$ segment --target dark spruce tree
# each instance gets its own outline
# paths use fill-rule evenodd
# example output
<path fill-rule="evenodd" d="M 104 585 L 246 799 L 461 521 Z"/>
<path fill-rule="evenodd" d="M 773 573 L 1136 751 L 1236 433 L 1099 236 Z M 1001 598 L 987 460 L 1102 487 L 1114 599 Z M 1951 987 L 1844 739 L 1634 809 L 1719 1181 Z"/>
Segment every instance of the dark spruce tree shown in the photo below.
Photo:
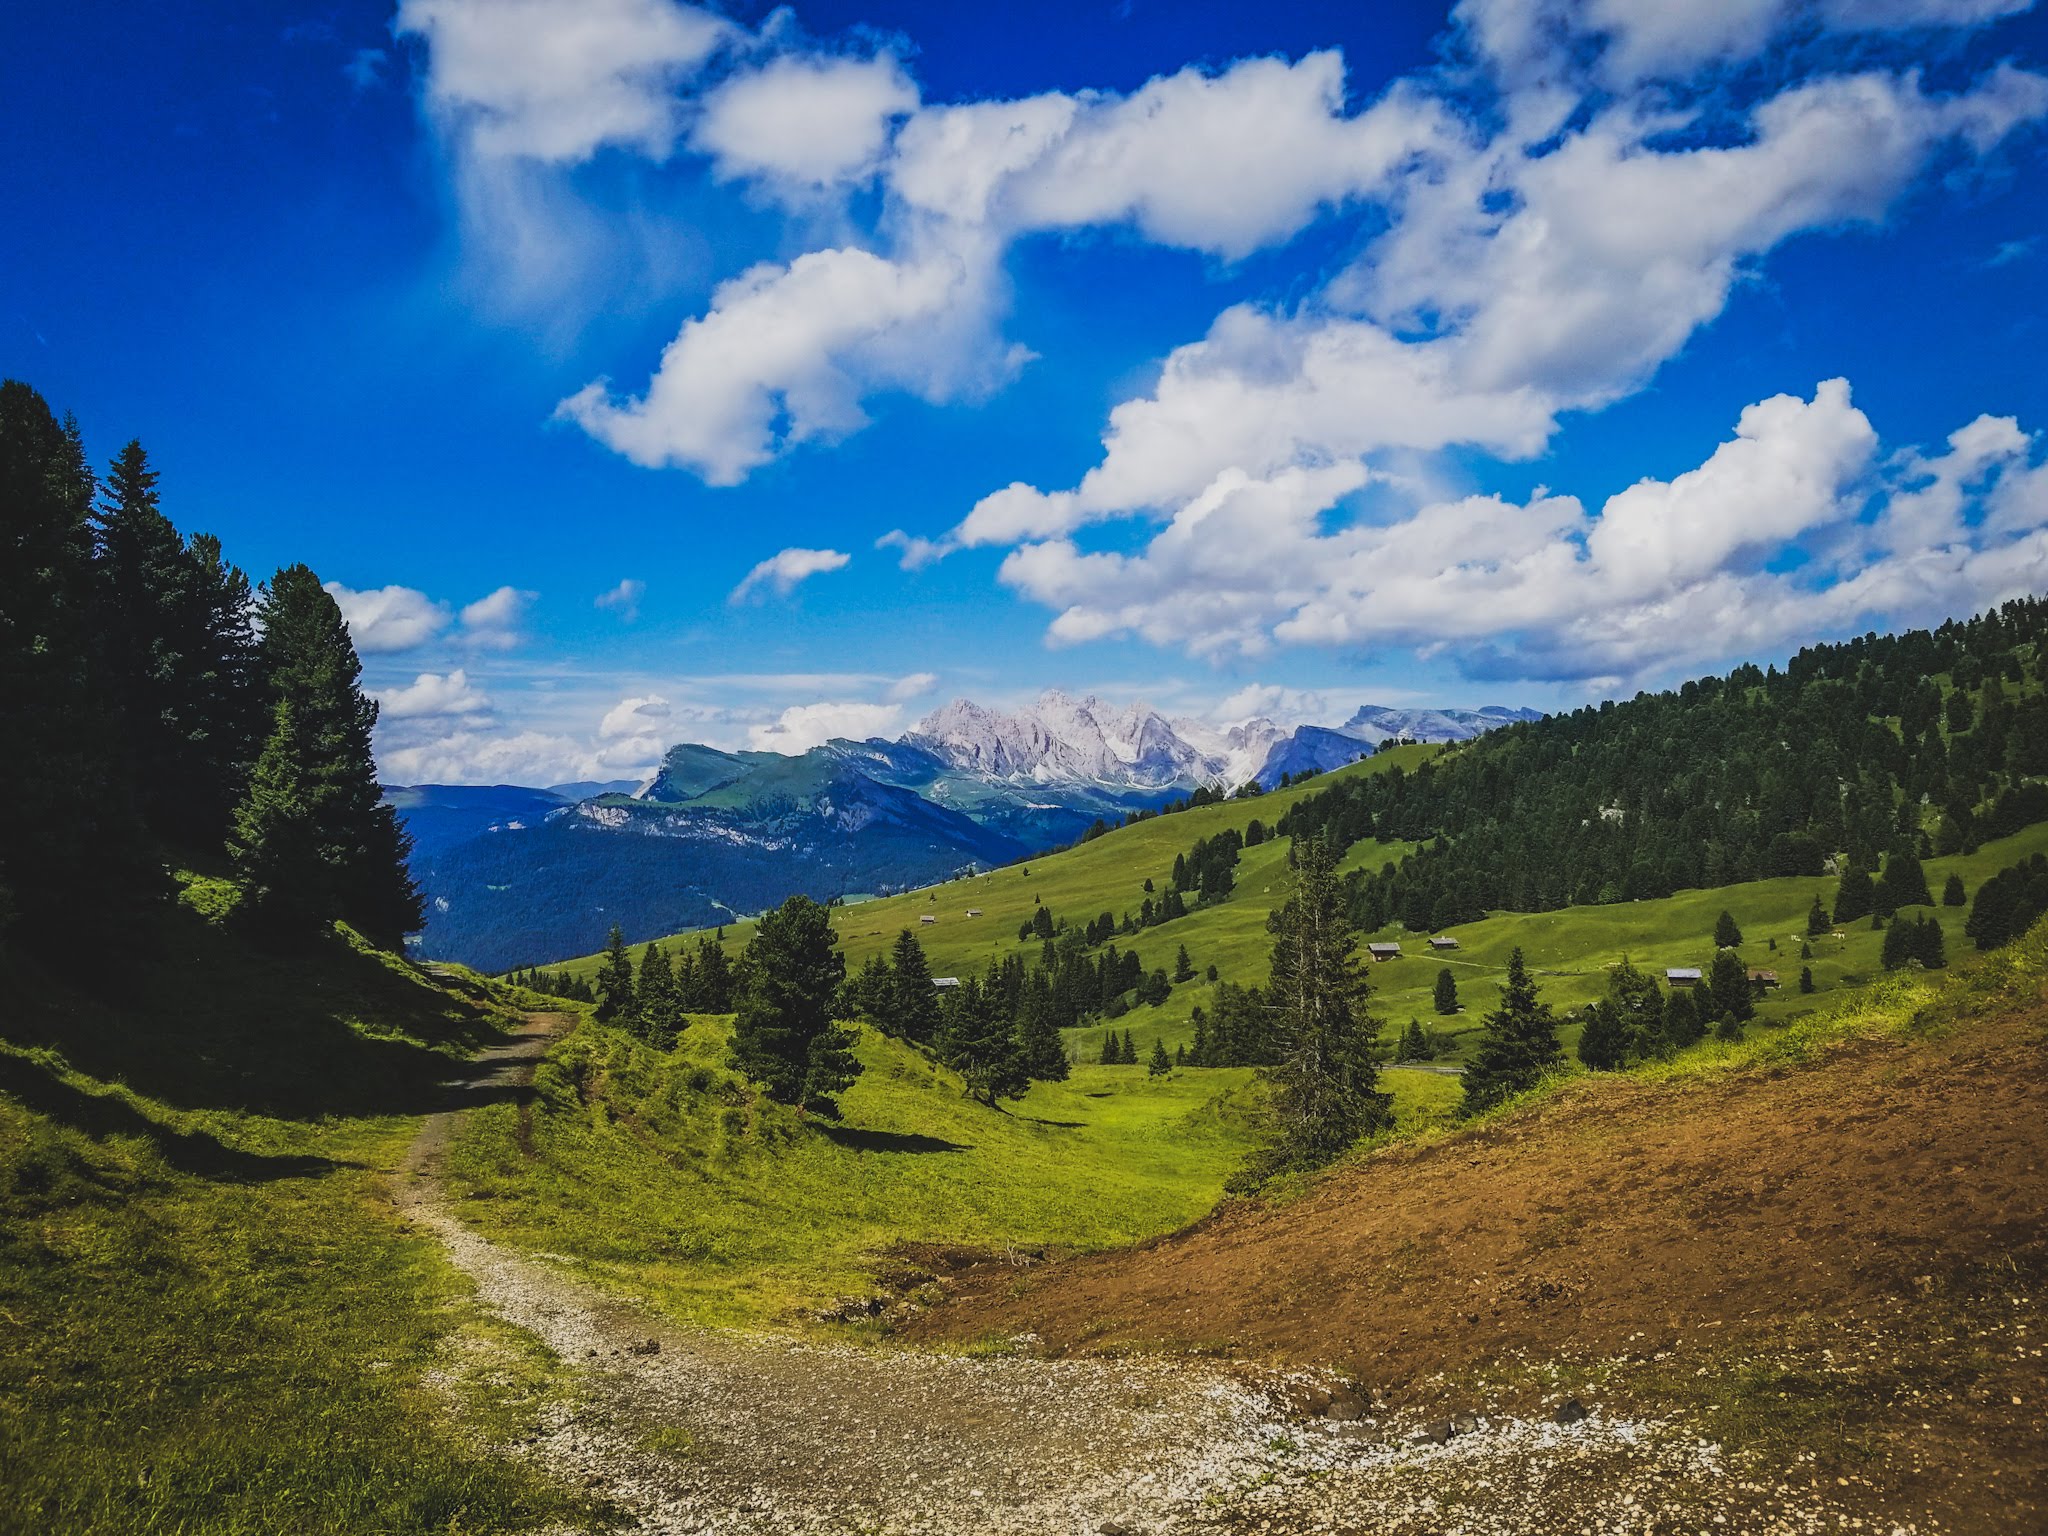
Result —
<path fill-rule="evenodd" d="M 597 1019 L 627 1028 L 634 1026 L 638 1004 L 638 991 L 631 955 L 619 925 L 614 924 L 610 930 L 596 981 Z"/>
<path fill-rule="evenodd" d="M 1153 1049 L 1148 1061 L 1148 1076 L 1155 1077 L 1165 1076 L 1173 1069 L 1173 1063 L 1164 1046 L 1163 1039 L 1155 1038 Z"/>
<path fill-rule="evenodd" d="M 1799 977 L 1798 988 L 1801 994 L 1810 995 L 1816 991 L 1816 984 L 1810 966 L 1803 966 Z"/>
<path fill-rule="evenodd" d="M 315 927 L 339 918 L 376 943 L 393 949 L 422 923 L 421 898 L 405 867 L 411 843 L 382 797 L 370 747 L 378 707 L 359 687 L 360 667 L 339 608 L 310 569 L 297 564 L 278 572 L 259 605 L 263 634 L 260 655 L 272 708 L 270 731 L 248 791 L 236 813 L 230 848 L 251 917 L 269 932 L 281 933 L 280 920 L 302 935 L 308 918 Z M 291 830 L 282 849 L 265 849 L 263 839 L 302 820 L 311 846 Z"/>
<path fill-rule="evenodd" d="M 1449 967 L 1442 967 L 1434 983 L 1433 1005 L 1438 1015 L 1453 1016 L 1460 1010 L 1455 976 Z"/>
<path fill-rule="evenodd" d="M 1511 953 L 1499 1007 L 1484 1016 L 1479 1050 L 1464 1075 L 1464 1113 L 1481 1112 L 1532 1086 L 1562 1059 L 1554 1013 L 1540 998 L 1519 946 Z"/>
<path fill-rule="evenodd" d="M 1861 865 L 1852 861 L 1844 870 L 1839 883 L 1834 912 L 1835 923 L 1845 925 L 1869 915 L 1874 911 L 1875 887 L 1869 872 Z"/>
<path fill-rule="evenodd" d="M 1711 999 L 1710 1014 L 1715 1017 L 1732 1016 L 1739 1024 L 1754 1015 L 1754 1005 L 1748 968 L 1732 949 L 1721 949 L 1716 955 L 1706 980 L 1706 989 Z"/>
<path fill-rule="evenodd" d="M 1719 914 L 1716 920 L 1713 938 L 1715 945 L 1720 948 L 1738 948 L 1744 943 L 1741 931 L 1731 913 L 1724 909 Z"/>
<path fill-rule="evenodd" d="M 0 805 L 0 930 L 16 923 L 40 945 L 72 948 L 79 936 L 102 931 L 112 905 L 119 906 L 146 884 L 131 792 L 116 766 L 120 748 L 102 650 L 89 521 L 95 483 L 74 423 L 57 421 L 40 394 L 23 382 L 0 382 L 0 737 Z"/>
<path fill-rule="evenodd" d="M 931 970 L 920 942 L 912 929 L 904 928 L 893 945 L 890 964 L 890 988 L 886 1024 L 892 1033 L 918 1044 L 930 1044 L 936 1036 L 940 1017 L 939 1002 Z"/>
<path fill-rule="evenodd" d="M 1619 1014 L 1609 999 L 1603 998 L 1596 1001 L 1588 1011 L 1577 1048 L 1578 1060 L 1588 1068 L 1599 1071 L 1617 1070 L 1628 1062 L 1628 1036 Z"/>
<path fill-rule="evenodd" d="M 1297 846 L 1293 890 L 1267 922 L 1273 941 L 1265 1000 L 1278 1059 L 1269 1071 L 1280 1137 L 1247 1165 L 1238 1187 L 1252 1187 L 1280 1172 L 1324 1166 L 1339 1157 L 1361 1137 L 1392 1125 L 1391 1097 L 1378 1089 L 1378 1025 L 1367 1009 L 1371 987 L 1355 953 L 1356 935 L 1347 912 L 1343 881 L 1336 875 L 1336 858 L 1325 839 L 1316 836 Z"/>
<path fill-rule="evenodd" d="M 1672 1049 L 1682 1049 L 1696 1043 L 1705 1036 L 1706 1028 L 1695 989 L 1674 988 L 1665 1000 L 1663 1025 L 1665 1039 Z"/>
<path fill-rule="evenodd" d="M 679 1036 L 682 1020 L 673 968 L 667 955 L 657 943 L 650 942 L 643 951 L 635 986 L 635 1009 L 639 1036 L 657 1050 L 673 1050 Z"/>
<path fill-rule="evenodd" d="M 836 1095 L 852 1082 L 861 1068 L 852 1051 L 852 1035 L 833 1020 L 832 1008 L 845 972 L 827 909 L 807 897 L 796 895 L 762 917 L 748 948 L 743 987 L 736 1001 L 732 1054 L 736 1067 L 772 1098 L 830 1118 L 838 1114 Z"/>
<path fill-rule="evenodd" d="M 1941 900 L 1944 906 L 1955 907 L 1964 907 L 1968 899 L 1964 882 L 1959 874 L 1951 873 L 1946 878 Z"/>
<path fill-rule="evenodd" d="M 1398 1058 L 1405 1062 L 1418 1062 L 1430 1060 L 1434 1054 L 1427 1034 L 1417 1019 L 1411 1018 L 1399 1045 Z"/>
<path fill-rule="evenodd" d="M 1809 936 L 1817 936 L 1828 933 L 1832 927 L 1832 916 L 1822 902 L 1819 894 L 1815 893 L 1806 918 L 1806 931 Z"/>

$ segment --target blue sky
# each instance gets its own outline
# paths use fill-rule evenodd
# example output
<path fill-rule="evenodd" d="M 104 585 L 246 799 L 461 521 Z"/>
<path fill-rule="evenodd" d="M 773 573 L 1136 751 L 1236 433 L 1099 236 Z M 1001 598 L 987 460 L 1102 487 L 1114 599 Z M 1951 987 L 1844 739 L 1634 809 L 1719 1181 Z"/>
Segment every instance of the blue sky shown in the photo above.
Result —
<path fill-rule="evenodd" d="M 672 0 L 407 0 L 400 4 L 49 7 L 16 19 L 0 75 L 0 366 L 78 414 L 98 458 L 140 435 L 181 527 L 213 531 L 255 576 L 302 558 L 337 587 L 388 715 L 379 744 L 391 778 L 538 781 L 633 774 L 670 739 L 798 749 L 828 733 L 894 732 L 951 695 L 1018 702 L 1053 684 L 1209 718 L 1342 719 L 1359 701 L 1568 705 L 1866 628 L 1931 621 L 2048 584 L 2048 384 L 2041 373 L 2048 25 L 2018 0 L 1467 1 L 1463 6 L 848 3 L 713 10 Z"/>

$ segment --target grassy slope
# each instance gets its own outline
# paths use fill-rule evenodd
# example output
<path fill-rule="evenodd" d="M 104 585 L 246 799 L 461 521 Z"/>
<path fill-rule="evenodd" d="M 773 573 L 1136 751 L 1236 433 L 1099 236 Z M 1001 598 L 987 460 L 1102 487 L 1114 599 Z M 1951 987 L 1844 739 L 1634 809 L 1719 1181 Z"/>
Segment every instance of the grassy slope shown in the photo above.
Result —
<path fill-rule="evenodd" d="M 0 1532 L 478 1531 L 523 1528 L 565 1506 L 562 1496 L 478 1444 L 511 1431 L 550 1383 L 551 1361 L 481 1316 L 432 1239 L 405 1231 L 383 1193 L 382 1174 L 400 1159 L 451 1060 L 499 1030 L 492 1009 L 379 954 L 341 941 L 292 962 L 252 956 L 214 923 L 231 898 L 218 883 L 188 879 L 182 902 L 128 927 L 121 962 L 87 991 L 0 950 L 10 1007 L 0 1022 L 0 1466 L 7 1469 Z"/>
<path fill-rule="evenodd" d="M 1179 1072 L 1153 1080 L 1142 1067 L 1080 1067 L 1066 1084 L 1037 1084 L 1018 1105 L 993 1111 L 962 1096 L 957 1078 L 901 1044 L 865 1030 L 859 1048 L 866 1071 L 844 1098 L 844 1125 L 819 1133 L 782 1108 L 755 1103 L 724 1067 L 729 1030 L 725 1019 L 698 1018 L 672 1056 L 589 1021 L 553 1049 L 536 1078 L 539 1102 L 524 1129 L 517 1107 L 501 1103 L 470 1114 L 450 1169 L 462 1216 L 492 1236 L 531 1249 L 574 1256 L 605 1282 L 653 1297 L 677 1316 L 704 1323 L 774 1322 L 838 1295 L 865 1292 L 898 1243 L 1088 1249 L 1125 1244 L 1181 1226 L 1206 1213 L 1258 1134 L 1248 1071 Z M 1450 1078 L 1403 1071 L 1390 1075 L 1398 1113 L 1419 1124 L 1447 1113 L 1457 1087 Z"/>
<path fill-rule="evenodd" d="M 1710 964 L 1714 918 L 1727 908 L 1744 931 L 1743 959 L 1752 966 L 1779 971 L 1783 985 L 1762 1004 L 1761 1017 L 1776 1023 L 1816 1003 L 1796 991 L 1806 910 L 1816 892 L 1831 906 L 1836 883 L 1831 876 L 1758 881 L 1651 901 L 1573 908 L 1542 914 L 1505 913 L 1458 929 L 1459 951 L 1434 957 L 1420 936 L 1395 927 L 1365 937 L 1403 942 L 1404 959 L 1374 968 L 1375 1004 L 1390 1039 L 1413 1017 L 1450 1037 L 1451 1060 L 1470 1055 L 1480 1015 L 1493 1004 L 1508 954 L 1519 945 L 1541 974 L 1546 998 L 1561 1009 L 1589 1002 L 1604 989 L 1606 968 L 1625 954 L 1644 968 Z M 1137 909 L 1147 877 L 1163 890 L 1174 859 L 1197 839 L 1260 818 L 1270 827 L 1291 803 L 1338 776 L 1378 772 L 1398 761 L 1411 769 L 1438 748 L 1399 748 L 1293 789 L 1147 821 L 1019 866 L 909 894 L 837 909 L 833 917 L 850 969 L 882 950 L 907 926 L 917 929 L 936 974 L 970 974 L 1005 953 L 1037 951 L 1017 937 L 1038 902 L 1072 923 Z M 1264 981 L 1270 945 L 1264 919 L 1286 888 L 1285 844 L 1274 840 L 1243 853 L 1234 899 L 1116 941 L 1137 952 L 1147 969 L 1171 969 L 1183 944 L 1200 973 L 1213 963 L 1223 979 L 1247 985 Z M 1822 996 L 1877 977 L 1882 939 L 1865 921 L 1845 930 L 1845 939 L 1814 941 L 1813 971 Z M 1959 872 L 1972 895 L 1985 878 L 2026 855 L 2048 850 L 2048 823 L 1962 856 L 1926 861 L 1929 884 L 1937 895 L 1949 872 Z M 1178 988 L 1159 1008 L 1138 1008 L 1109 1027 L 1130 1031 L 1141 1052 L 1162 1037 L 1170 1048 L 1191 1038 L 1190 1010 L 1207 999 L 1208 987 L 1200 981 Z M 1440 967 L 1453 969 L 1466 1011 L 1453 1020 L 1434 1014 L 1431 993 Z M 1947 933 L 1951 964 L 1969 964 L 1973 953 L 1960 931 L 1968 908 L 1934 908 Z M 1406 845 L 1369 842 L 1350 850 L 1345 867 L 1377 867 L 1406 853 Z M 1085 1060 L 1099 1054 L 1105 1026 L 1072 1031 L 1069 1046 Z M 727 948 L 736 954 L 752 928 L 745 922 L 725 929 Z M 565 967 L 594 976 L 597 956 Z"/>

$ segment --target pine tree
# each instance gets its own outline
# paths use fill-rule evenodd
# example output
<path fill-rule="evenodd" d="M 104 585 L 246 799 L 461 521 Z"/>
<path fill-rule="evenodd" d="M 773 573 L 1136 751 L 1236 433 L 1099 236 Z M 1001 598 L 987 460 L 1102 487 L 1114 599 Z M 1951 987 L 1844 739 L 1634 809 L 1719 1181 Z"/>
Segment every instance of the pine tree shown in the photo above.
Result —
<path fill-rule="evenodd" d="M 1188 1063 L 1189 1053 L 1185 1043 L 1176 1044 L 1173 1060 L 1175 1068 L 1185 1067 Z"/>
<path fill-rule="evenodd" d="M 716 937 L 700 938 L 694 966 L 697 999 L 689 1011 L 716 1014 L 733 1012 L 736 981 L 733 967 L 722 946 L 723 930 L 721 926 Z"/>
<path fill-rule="evenodd" d="M 1800 993 L 1810 995 L 1816 991 L 1816 986 L 1811 967 L 1805 965 L 1801 971 L 1798 985 Z"/>
<path fill-rule="evenodd" d="M 836 1094 L 850 1084 L 861 1068 L 852 1053 L 852 1035 L 833 1020 L 832 1009 L 845 969 L 827 909 L 805 896 L 794 895 L 761 918 L 748 949 L 742 990 L 736 1001 L 731 1057 L 738 1070 L 774 1099 L 834 1119 L 837 1114 Z"/>
<path fill-rule="evenodd" d="M 1428 1036 L 1417 1019 L 1411 1018 L 1399 1044 L 1398 1055 L 1401 1061 L 1416 1062 L 1430 1060 L 1433 1054 Z"/>
<path fill-rule="evenodd" d="M 1915 926 L 1912 945 L 1912 954 L 1924 968 L 1932 970 L 1946 968 L 1945 936 L 1939 921 L 1930 915 L 1921 919 Z"/>
<path fill-rule="evenodd" d="M 1120 1050 L 1120 1062 L 1125 1065 L 1136 1065 L 1138 1060 L 1134 1039 L 1130 1030 L 1126 1029 L 1123 1034 Z"/>
<path fill-rule="evenodd" d="M 1121 1043 L 1115 1030 L 1110 1030 L 1105 1034 L 1099 1058 L 1099 1064 L 1106 1066 L 1121 1064 Z"/>
<path fill-rule="evenodd" d="M 1908 852 L 1895 852 L 1886 861 L 1883 874 L 1876 887 L 1875 910 L 1887 916 L 1903 908 L 1934 904 L 1920 859 Z"/>
<path fill-rule="evenodd" d="M 84 934 L 99 935 L 116 907 L 145 887 L 142 851 L 125 774 L 118 771 L 119 741 L 109 702 L 112 689 L 99 643 L 101 595 L 93 567 L 90 523 L 94 479 L 74 422 L 59 423 L 40 394 L 23 382 L 0 382 L 0 740 L 0 806 L 0 929 L 16 923 L 38 944 L 72 951 Z"/>
<path fill-rule="evenodd" d="M 1706 989 L 1711 999 L 1711 1013 L 1715 1015 L 1733 1015 L 1738 1022 L 1747 1020 L 1754 1012 L 1751 984 L 1747 967 L 1731 948 L 1718 951 L 1707 976 Z"/>
<path fill-rule="evenodd" d="M 1844 870 L 1838 886 L 1834 915 L 1836 924 L 1846 925 L 1872 913 L 1875 899 L 1874 885 L 1869 873 L 1852 861 Z"/>
<path fill-rule="evenodd" d="M 1619 1031 L 1620 1049 L 1623 1063 L 1656 1054 L 1664 1044 L 1663 995 L 1654 978 L 1641 971 L 1625 956 L 1609 973 L 1605 1001 L 1613 1011 Z"/>
<path fill-rule="evenodd" d="M 1378 1090 L 1378 1022 L 1366 1011 L 1371 987 L 1355 954 L 1356 935 L 1348 915 L 1344 882 L 1336 875 L 1336 859 L 1325 840 L 1316 836 L 1298 847 L 1293 890 L 1267 922 L 1273 938 L 1266 1003 L 1279 1058 L 1271 1070 L 1280 1138 L 1246 1170 L 1252 1182 L 1281 1170 L 1322 1166 L 1344 1153 L 1357 1139 L 1392 1124 L 1390 1096 Z"/>
<path fill-rule="evenodd" d="M 1816 936 L 1830 932 L 1832 927 L 1832 917 L 1822 902 L 1820 896 L 1816 892 L 1808 912 L 1806 920 L 1807 935 Z"/>
<path fill-rule="evenodd" d="M 1015 1026 L 1005 1009 L 1002 990 L 993 964 L 986 978 L 969 978 L 948 996 L 938 1036 L 938 1055 L 960 1074 L 967 1095 L 992 1107 L 1001 1099 L 1020 1097 L 1028 1088 L 1030 1080 Z"/>
<path fill-rule="evenodd" d="M 1196 974 L 1194 965 L 1184 944 L 1178 947 L 1172 979 L 1176 983 L 1183 983 L 1193 980 Z"/>
<path fill-rule="evenodd" d="M 891 1031 L 915 1043 L 930 1044 L 937 1033 L 940 1015 L 939 1002 L 928 960 L 916 935 L 911 929 L 904 928 L 892 945 L 890 965 L 890 997 L 886 1022 Z"/>
<path fill-rule="evenodd" d="M 635 996 L 637 1033 L 656 1049 L 666 1051 L 674 1049 L 682 1023 L 673 970 L 668 957 L 658 944 L 651 942 L 644 949 L 638 971 Z"/>
<path fill-rule="evenodd" d="M 1628 1060 L 1627 1033 L 1618 1011 L 1608 999 L 1602 998 L 1594 1003 L 1588 1012 L 1577 1048 L 1578 1059 L 1587 1067 L 1599 1071 L 1617 1070 Z"/>
<path fill-rule="evenodd" d="M 1163 1039 L 1155 1038 L 1153 1049 L 1148 1062 L 1148 1076 L 1155 1077 L 1167 1075 L 1172 1069 L 1173 1063 L 1164 1046 Z"/>
<path fill-rule="evenodd" d="M 1069 1076 L 1070 1065 L 1049 991 L 1042 986 L 1033 986 L 1025 991 L 1016 1025 L 1017 1044 L 1023 1070 L 1028 1079 L 1038 1081 L 1063 1081 Z"/>
<path fill-rule="evenodd" d="M 1715 1029 L 1716 1038 L 1725 1042 L 1738 1042 L 1743 1039 L 1744 1034 L 1741 1022 L 1735 1013 L 1731 1011 L 1723 1013 Z"/>
<path fill-rule="evenodd" d="M 313 927 L 338 917 L 375 943 L 394 948 L 423 922 L 422 900 L 405 867 L 411 843 L 378 785 L 370 742 L 378 707 L 359 687 L 360 666 L 338 607 L 310 569 L 298 564 L 278 572 L 261 603 L 261 660 L 272 702 L 270 733 L 248 792 L 237 812 L 229 853 L 245 886 L 250 914 L 279 934 L 279 918 Z M 264 849 L 257 840 L 292 819 L 303 823 L 311 842 L 288 836 L 282 849 Z"/>
<path fill-rule="evenodd" d="M 1452 1016 L 1460 1010 L 1455 977 L 1450 967 L 1442 967 L 1435 981 L 1433 1001 L 1435 1010 L 1439 1015 Z"/>
<path fill-rule="evenodd" d="M 1942 895 L 1943 906 L 1960 907 L 1966 905 L 1968 899 L 1963 880 L 1959 874 L 1953 872 L 1947 876 Z"/>
<path fill-rule="evenodd" d="M 1741 946 L 1744 941 L 1741 931 L 1731 913 L 1724 909 L 1717 918 L 1714 931 L 1714 943 L 1719 948 L 1736 948 Z"/>
<path fill-rule="evenodd" d="M 601 961 L 596 986 L 598 1001 L 596 1016 L 599 1020 L 630 1028 L 634 1023 L 638 1001 L 637 985 L 630 952 L 626 945 L 621 927 L 615 923 L 610 930 Z"/>
<path fill-rule="evenodd" d="M 1549 1005 L 1542 1003 L 1519 946 L 1511 953 L 1499 1008 L 1484 1017 L 1482 1038 L 1476 1057 L 1464 1075 L 1464 1109 L 1467 1114 L 1483 1110 L 1531 1087 L 1563 1058 L 1557 1038 L 1557 1023 Z"/>
<path fill-rule="evenodd" d="M 1682 1049 L 1695 1043 L 1705 1035 L 1705 1026 L 1693 990 L 1673 989 L 1664 1001 L 1664 1036 L 1673 1049 Z"/>

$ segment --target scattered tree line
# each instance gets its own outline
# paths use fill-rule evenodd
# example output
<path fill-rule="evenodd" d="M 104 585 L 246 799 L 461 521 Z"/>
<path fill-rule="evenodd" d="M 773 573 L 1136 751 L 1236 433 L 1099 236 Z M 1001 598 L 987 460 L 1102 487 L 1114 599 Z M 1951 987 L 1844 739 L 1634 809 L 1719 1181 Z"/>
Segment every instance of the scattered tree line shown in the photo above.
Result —
<path fill-rule="evenodd" d="M 2038 853 L 1997 873 L 1979 887 L 1963 931 L 1980 951 L 1996 948 L 2024 934 L 2034 923 L 2048 913 L 2048 858 Z"/>
<path fill-rule="evenodd" d="M 541 968 L 522 968 L 507 972 L 504 979 L 511 985 L 552 997 L 589 1004 L 597 1002 L 597 995 L 591 983 L 565 970 L 549 970 Z"/>
<path fill-rule="evenodd" d="M 739 981 L 734 963 L 727 958 L 718 935 L 702 934 L 693 949 L 678 939 L 672 955 L 654 941 L 643 948 L 637 970 L 619 925 L 612 927 L 590 1000 L 597 1002 L 597 1017 L 657 1043 L 673 1044 L 687 1015 L 733 1012 Z M 565 975 L 565 980 L 591 994 L 592 988 Z M 575 991 L 555 991 L 553 995 L 576 997 Z"/>
<path fill-rule="evenodd" d="M 0 719 L 7 721 L 8 751 L 0 756 L 0 799 L 9 809 L 0 837 L 0 923 L 39 943 L 103 928 L 111 904 L 162 897 L 167 858 L 226 859 L 243 892 L 239 915 L 265 940 L 288 945 L 344 920 L 373 942 L 395 949 L 422 921 L 420 897 L 406 870 L 409 840 L 381 794 L 370 747 L 378 707 L 360 688 L 360 665 L 339 608 L 310 568 L 295 563 L 256 589 L 209 535 L 182 536 L 163 510 L 157 477 L 140 442 L 127 443 L 102 477 L 93 472 L 75 420 L 58 421 L 33 387 L 12 379 L 0 385 Z"/>
<path fill-rule="evenodd" d="M 1299 838 L 1319 832 L 1342 850 L 1369 836 L 1421 845 L 1402 863 L 1352 877 L 1349 899 L 1354 921 L 1372 931 L 1396 921 L 1424 933 L 1496 911 L 1530 911 L 1649 898 L 1769 876 L 1822 874 L 1829 853 L 1845 851 L 1853 871 L 1969 849 L 2048 816 L 2048 787 L 2025 780 L 2048 771 L 2048 694 L 2043 685 L 2048 604 L 2029 598 L 1941 628 L 1805 648 L 1782 670 L 1747 666 L 1673 690 L 1509 726 L 1417 768 L 1340 781 L 1292 806 L 1275 830 Z M 1894 910 L 1914 902 L 1894 892 Z"/>

